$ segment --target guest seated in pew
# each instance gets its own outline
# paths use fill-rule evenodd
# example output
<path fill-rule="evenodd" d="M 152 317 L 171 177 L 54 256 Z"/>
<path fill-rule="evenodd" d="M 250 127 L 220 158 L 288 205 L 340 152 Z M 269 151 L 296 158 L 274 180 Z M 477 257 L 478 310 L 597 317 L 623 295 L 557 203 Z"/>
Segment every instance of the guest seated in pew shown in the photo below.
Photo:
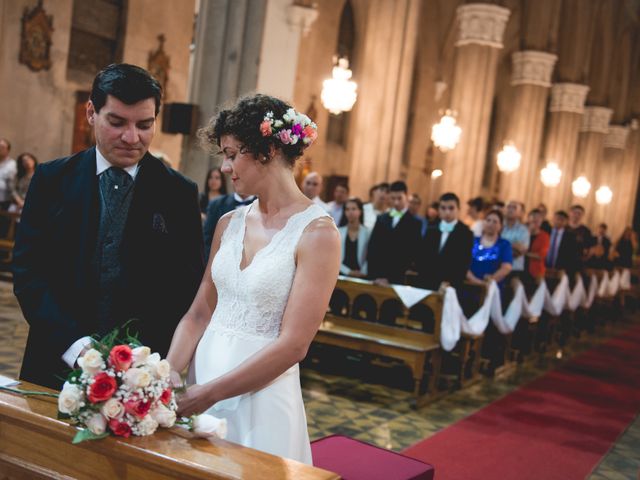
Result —
<path fill-rule="evenodd" d="M 38 160 L 34 155 L 25 152 L 19 155 L 17 159 L 17 175 L 14 183 L 12 187 L 13 204 L 9 207 L 9 211 L 21 212 L 32 177 L 38 164 Z"/>
<path fill-rule="evenodd" d="M 573 232 L 575 236 L 578 250 L 579 250 L 578 261 L 578 269 L 580 269 L 587 260 L 589 250 L 593 245 L 593 238 L 591 230 L 582 222 L 586 211 L 582 205 L 577 204 L 572 206 L 569 211 L 569 220 L 567 228 Z"/>
<path fill-rule="evenodd" d="M 482 235 L 483 221 L 482 219 L 483 211 L 485 205 L 482 197 L 475 197 L 467 202 L 468 209 L 467 210 L 467 218 L 466 222 L 472 232 L 474 237 L 479 237 Z"/>
<path fill-rule="evenodd" d="M 471 255 L 474 239 L 471 230 L 459 220 L 460 212 L 460 200 L 454 193 L 445 193 L 439 199 L 439 213 L 440 221 L 435 225 L 428 228 L 427 233 L 421 244 L 418 255 L 418 286 L 432 290 L 438 290 L 442 282 L 447 282 L 457 290 L 463 284 L 471 262 Z"/>
<path fill-rule="evenodd" d="M 593 239 L 592 246 L 588 249 L 586 265 L 591 268 L 600 269 L 612 269 L 612 262 L 610 261 L 611 241 L 607 235 L 607 226 L 605 223 L 601 223 L 598 227 L 597 234 Z"/>
<path fill-rule="evenodd" d="M 349 198 L 344 206 L 344 216 L 347 220 L 347 225 L 343 226 L 338 229 L 341 237 L 342 253 L 340 272 L 343 275 L 361 278 L 366 277 L 367 273 L 367 249 L 369 241 L 370 232 L 368 228 L 363 225 L 364 221 L 363 202 L 358 198 Z"/>
<path fill-rule="evenodd" d="M 530 245 L 526 257 L 527 271 L 530 278 L 537 282 L 545 278 L 546 267 L 544 261 L 548 253 L 550 242 L 550 238 L 548 233 L 542 229 L 543 219 L 543 213 L 538 209 L 533 209 L 528 216 L 528 225 L 530 236 Z"/>
<path fill-rule="evenodd" d="M 511 271 L 513 261 L 511 244 L 506 240 L 500 237 L 500 233 L 503 226 L 503 216 L 501 212 L 497 210 L 492 210 L 485 216 L 483 227 L 483 232 L 481 237 L 475 237 L 472 249 L 472 259 L 470 268 L 467 274 L 467 280 L 473 284 L 482 285 L 493 280 L 497 282 L 499 286 L 502 286 L 504 280 Z"/>
<path fill-rule="evenodd" d="M 541 212 L 543 220 L 540 228 L 544 231 L 550 235 L 552 227 L 547 218 L 548 211 L 547 207 L 544 203 L 540 203 L 536 208 Z"/>
<path fill-rule="evenodd" d="M 422 201 L 418 194 L 413 193 L 409 198 L 409 205 L 408 210 L 414 217 L 420 221 L 422 226 L 421 231 L 421 236 L 423 237 L 425 236 L 428 224 L 427 218 L 420 215 L 420 210 L 422 203 Z"/>
<path fill-rule="evenodd" d="M 633 255 L 638 251 L 638 243 L 635 232 L 631 227 L 627 227 L 619 239 L 616 243 L 614 251 L 612 253 L 613 260 L 616 266 L 624 268 L 632 268 L 633 264 Z"/>
<path fill-rule="evenodd" d="M 436 226 L 439 222 L 439 202 L 434 202 L 429 205 L 427 211 L 426 218 L 429 226 Z"/>
<path fill-rule="evenodd" d="M 546 267 L 564 270 L 571 279 L 580 267 L 580 253 L 579 246 L 574 232 L 568 228 L 569 215 L 564 211 L 557 211 L 554 216 L 554 223 L 550 237 L 550 247 L 545 260 Z"/>
<path fill-rule="evenodd" d="M 418 246 L 421 238 L 421 223 L 412 215 L 408 211 L 407 185 L 402 181 L 396 181 L 390 185 L 390 197 L 392 208 L 389 212 L 379 215 L 370 238 L 367 258 L 369 273 L 369 277 L 374 279 L 378 284 L 385 285 L 392 283 L 405 283 L 405 272 L 415 263 Z"/>
<path fill-rule="evenodd" d="M 506 206 L 505 224 L 500 236 L 507 240 L 511 244 L 513 259 L 512 273 L 521 276 L 525 270 L 525 253 L 529 250 L 530 242 L 530 235 L 526 226 L 520 222 L 524 211 L 523 205 L 519 202 L 512 200 Z"/>

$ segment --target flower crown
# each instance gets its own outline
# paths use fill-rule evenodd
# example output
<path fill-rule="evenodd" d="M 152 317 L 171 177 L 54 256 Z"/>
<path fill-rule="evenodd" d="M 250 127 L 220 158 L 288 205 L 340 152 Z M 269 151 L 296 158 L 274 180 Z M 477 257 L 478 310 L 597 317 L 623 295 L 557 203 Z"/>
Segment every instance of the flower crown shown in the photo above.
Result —
<path fill-rule="evenodd" d="M 289 108 L 286 113 L 282 116 L 282 119 L 274 119 L 274 115 L 272 111 L 268 111 L 265 115 L 263 121 L 260 125 L 260 130 L 263 137 L 272 136 L 276 137 L 283 144 L 288 144 L 293 145 L 300 141 L 304 143 L 305 147 L 310 145 L 317 137 L 317 125 L 306 115 L 295 111 L 293 108 Z"/>

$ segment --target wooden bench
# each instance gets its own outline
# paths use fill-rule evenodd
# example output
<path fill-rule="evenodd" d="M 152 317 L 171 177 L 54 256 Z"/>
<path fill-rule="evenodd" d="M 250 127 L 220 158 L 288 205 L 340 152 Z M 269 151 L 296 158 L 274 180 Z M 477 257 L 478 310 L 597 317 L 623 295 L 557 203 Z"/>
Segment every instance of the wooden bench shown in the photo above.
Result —
<path fill-rule="evenodd" d="M 17 224 L 20 218 L 20 214 L 17 213 L 0 210 L 0 230 L 3 234 L 0 237 L 0 263 L 11 264 L 13 257 L 13 251 Z"/>
<path fill-rule="evenodd" d="M 370 282 L 340 278 L 337 283 L 330 307 L 315 338 L 314 342 L 392 358 L 402 361 L 411 369 L 414 386 L 413 392 L 418 406 L 435 397 L 441 359 L 440 332 L 443 298 L 439 293 L 432 293 L 409 310 L 400 302 L 393 288 L 375 285 Z M 429 367 L 429 378 L 426 393 L 420 394 L 426 366 Z"/>

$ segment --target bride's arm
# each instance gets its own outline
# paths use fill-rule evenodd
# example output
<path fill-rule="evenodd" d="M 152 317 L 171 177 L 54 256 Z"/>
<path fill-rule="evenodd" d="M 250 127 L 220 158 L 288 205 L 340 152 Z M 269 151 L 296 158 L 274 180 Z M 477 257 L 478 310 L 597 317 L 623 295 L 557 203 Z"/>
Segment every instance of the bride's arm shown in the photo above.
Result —
<path fill-rule="evenodd" d="M 201 413 L 220 400 L 262 388 L 304 358 L 324 316 L 332 292 L 336 284 L 340 263 L 340 241 L 338 232 L 331 219 L 322 218 L 315 221 L 304 231 L 297 248 L 297 268 L 282 322 L 280 335 L 275 341 L 259 351 L 230 372 L 206 384 L 193 386 L 188 389 L 187 393 L 179 398 L 179 410 L 181 415 L 188 416 L 194 413 Z"/>
<path fill-rule="evenodd" d="M 205 330 L 208 325 L 217 302 L 217 293 L 211 277 L 211 268 L 212 262 L 220 246 L 222 235 L 226 228 L 232 215 L 232 211 L 222 217 L 218 223 L 212 240 L 212 244 L 208 262 L 200 286 L 192 304 L 179 323 L 174 333 L 167 357 L 172 369 L 182 373 L 191 360 L 197 345 Z"/>

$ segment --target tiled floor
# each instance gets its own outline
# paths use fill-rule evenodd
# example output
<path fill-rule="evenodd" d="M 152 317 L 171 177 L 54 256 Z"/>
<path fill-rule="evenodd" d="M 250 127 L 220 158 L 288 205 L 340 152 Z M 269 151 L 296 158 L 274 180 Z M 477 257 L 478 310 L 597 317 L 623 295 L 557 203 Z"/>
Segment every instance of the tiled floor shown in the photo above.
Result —
<path fill-rule="evenodd" d="M 302 368 L 302 382 L 310 435 L 313 440 L 334 433 L 342 433 L 389 449 L 400 450 L 429 436 L 476 411 L 549 370 L 562 361 L 597 344 L 594 336 L 583 337 L 564 352 L 564 360 L 556 359 L 553 352 L 535 362 L 528 362 L 508 374 L 498 378 L 485 380 L 459 391 L 447 395 L 435 402 L 419 409 L 412 408 L 410 390 L 411 380 L 408 372 L 400 366 L 384 366 L 372 367 L 361 362 L 355 357 L 336 356 L 332 361 L 326 362 L 327 352 L 312 352 L 307 362 L 310 368 Z M 21 314 L 10 283 L 0 280 L 0 373 L 14 377 L 18 374 L 28 327 Z M 640 468 L 640 416 L 638 416 L 617 441 L 589 478 L 595 480 L 637 479 Z M 610 335 L 625 328 L 623 323 L 602 335 Z M 640 321 L 640 314 L 635 314 L 626 321 Z M 314 359 L 322 359 L 318 364 Z"/>

